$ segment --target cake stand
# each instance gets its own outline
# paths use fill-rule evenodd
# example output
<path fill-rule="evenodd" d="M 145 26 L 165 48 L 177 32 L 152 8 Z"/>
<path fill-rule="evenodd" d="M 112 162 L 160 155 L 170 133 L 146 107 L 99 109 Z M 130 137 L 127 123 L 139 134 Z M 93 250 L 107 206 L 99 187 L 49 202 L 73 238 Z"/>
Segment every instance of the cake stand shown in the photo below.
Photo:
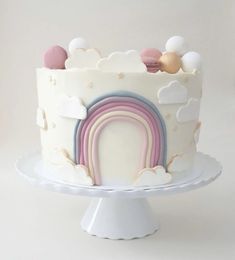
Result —
<path fill-rule="evenodd" d="M 170 184 L 147 187 L 131 187 L 83 186 L 74 185 L 70 183 L 66 183 L 59 180 L 45 178 L 46 175 L 41 173 L 42 158 L 39 152 L 35 152 L 20 158 L 16 163 L 17 172 L 32 184 L 38 187 L 53 191 L 76 195 L 93 197 L 91 202 L 81 221 L 81 228 L 91 234 L 101 238 L 118 239 L 127 239 L 140 238 L 151 234 L 158 230 L 159 226 L 146 198 L 152 196 L 164 195 L 187 191 L 202 187 L 208 184 L 217 178 L 221 174 L 222 168 L 219 162 L 207 155 L 199 152 L 196 154 L 193 168 L 188 172 L 173 175 L 173 179 Z"/>

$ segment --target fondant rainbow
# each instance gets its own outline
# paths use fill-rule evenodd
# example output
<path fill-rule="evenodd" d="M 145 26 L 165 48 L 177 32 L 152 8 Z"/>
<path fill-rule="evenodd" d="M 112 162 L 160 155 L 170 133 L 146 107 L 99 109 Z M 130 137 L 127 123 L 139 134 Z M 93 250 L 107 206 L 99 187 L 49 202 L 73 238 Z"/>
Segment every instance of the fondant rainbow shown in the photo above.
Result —
<path fill-rule="evenodd" d="M 141 161 L 140 170 L 144 168 L 152 168 L 158 165 L 166 166 L 166 131 L 165 124 L 160 113 L 155 105 L 143 97 L 129 92 L 118 92 L 103 96 L 97 99 L 87 107 L 88 112 L 86 120 L 79 120 L 75 130 L 75 160 L 77 164 L 81 164 L 86 166 L 94 180 L 95 184 L 100 185 L 102 182 L 99 170 L 99 153 L 98 155 L 99 137 L 103 128 L 111 122 L 115 120 L 127 120 L 140 128 L 143 134 L 143 151 Z"/>

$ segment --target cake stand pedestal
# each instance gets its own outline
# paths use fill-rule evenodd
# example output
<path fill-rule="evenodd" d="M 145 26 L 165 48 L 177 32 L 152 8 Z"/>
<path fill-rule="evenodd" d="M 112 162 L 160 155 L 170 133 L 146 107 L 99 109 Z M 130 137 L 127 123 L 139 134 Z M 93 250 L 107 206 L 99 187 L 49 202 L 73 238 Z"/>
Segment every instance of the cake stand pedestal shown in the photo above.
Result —
<path fill-rule="evenodd" d="M 127 198 L 100 198 L 98 199 L 93 199 L 90 204 L 81 222 L 82 229 L 86 231 L 90 234 L 95 235 L 99 237 L 113 239 L 129 239 L 141 237 L 154 233 L 158 228 L 158 224 L 155 219 L 151 209 L 146 199 L 144 198 L 129 199 Z"/>
<path fill-rule="evenodd" d="M 69 194 L 93 197 L 92 201 L 85 214 L 81 222 L 81 228 L 91 234 L 101 238 L 118 239 L 127 239 L 140 238 L 154 233 L 159 227 L 146 198 L 150 196 L 154 196 L 172 194 L 192 190 L 206 185 L 213 181 L 221 174 L 222 168 L 220 164 L 214 158 L 199 152 L 195 155 L 194 167 L 188 172 L 173 175 L 172 183 L 164 185 L 145 187 L 133 187 L 87 186 L 81 186 L 63 182 L 59 180 L 47 179 L 45 173 L 41 174 L 43 162 L 40 153 L 33 153 L 19 159 L 16 163 L 16 167 L 20 175 L 27 179 L 32 184 L 45 189 Z"/>

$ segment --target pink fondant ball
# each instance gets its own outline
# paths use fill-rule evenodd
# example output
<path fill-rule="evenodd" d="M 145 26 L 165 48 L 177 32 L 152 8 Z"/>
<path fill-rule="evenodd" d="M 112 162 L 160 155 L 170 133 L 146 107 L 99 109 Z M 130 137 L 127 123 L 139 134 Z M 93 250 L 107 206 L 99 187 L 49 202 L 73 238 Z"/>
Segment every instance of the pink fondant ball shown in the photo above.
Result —
<path fill-rule="evenodd" d="M 143 57 L 149 57 L 153 58 L 157 60 L 159 60 L 159 58 L 160 58 L 162 54 L 158 49 L 152 48 L 146 48 L 142 50 L 140 54 L 142 58 Z"/>
<path fill-rule="evenodd" d="M 66 50 L 61 47 L 57 45 L 55 46 L 53 46 L 46 51 L 44 55 L 44 66 L 50 69 L 64 69 L 65 67 L 65 60 L 68 58 Z"/>
<path fill-rule="evenodd" d="M 158 50 L 154 48 L 145 48 L 147 49 L 143 49 L 140 53 L 141 58 L 143 62 L 146 66 L 147 67 L 147 71 L 153 73 L 157 72 L 160 68 L 160 65 L 159 60 L 162 55 L 162 53 Z"/>

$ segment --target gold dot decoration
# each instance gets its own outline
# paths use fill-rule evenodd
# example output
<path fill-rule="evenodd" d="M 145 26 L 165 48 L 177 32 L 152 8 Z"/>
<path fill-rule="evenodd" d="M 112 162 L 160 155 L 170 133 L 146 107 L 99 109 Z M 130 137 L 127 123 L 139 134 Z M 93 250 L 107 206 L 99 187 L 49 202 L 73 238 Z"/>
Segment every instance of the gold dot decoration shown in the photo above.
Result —
<path fill-rule="evenodd" d="M 123 79 L 125 77 L 124 73 L 119 73 L 118 76 L 119 79 Z"/>
<path fill-rule="evenodd" d="M 51 85 L 55 86 L 57 82 L 56 83 L 56 79 L 57 78 L 53 77 L 53 75 L 50 75 L 49 77 L 49 81 Z"/>
<path fill-rule="evenodd" d="M 171 114 L 169 113 L 168 114 L 167 113 L 165 117 L 167 117 L 165 118 L 169 120 L 171 118 Z"/>
<path fill-rule="evenodd" d="M 90 81 L 87 85 L 88 88 L 93 88 L 94 85 L 93 82 Z"/>

